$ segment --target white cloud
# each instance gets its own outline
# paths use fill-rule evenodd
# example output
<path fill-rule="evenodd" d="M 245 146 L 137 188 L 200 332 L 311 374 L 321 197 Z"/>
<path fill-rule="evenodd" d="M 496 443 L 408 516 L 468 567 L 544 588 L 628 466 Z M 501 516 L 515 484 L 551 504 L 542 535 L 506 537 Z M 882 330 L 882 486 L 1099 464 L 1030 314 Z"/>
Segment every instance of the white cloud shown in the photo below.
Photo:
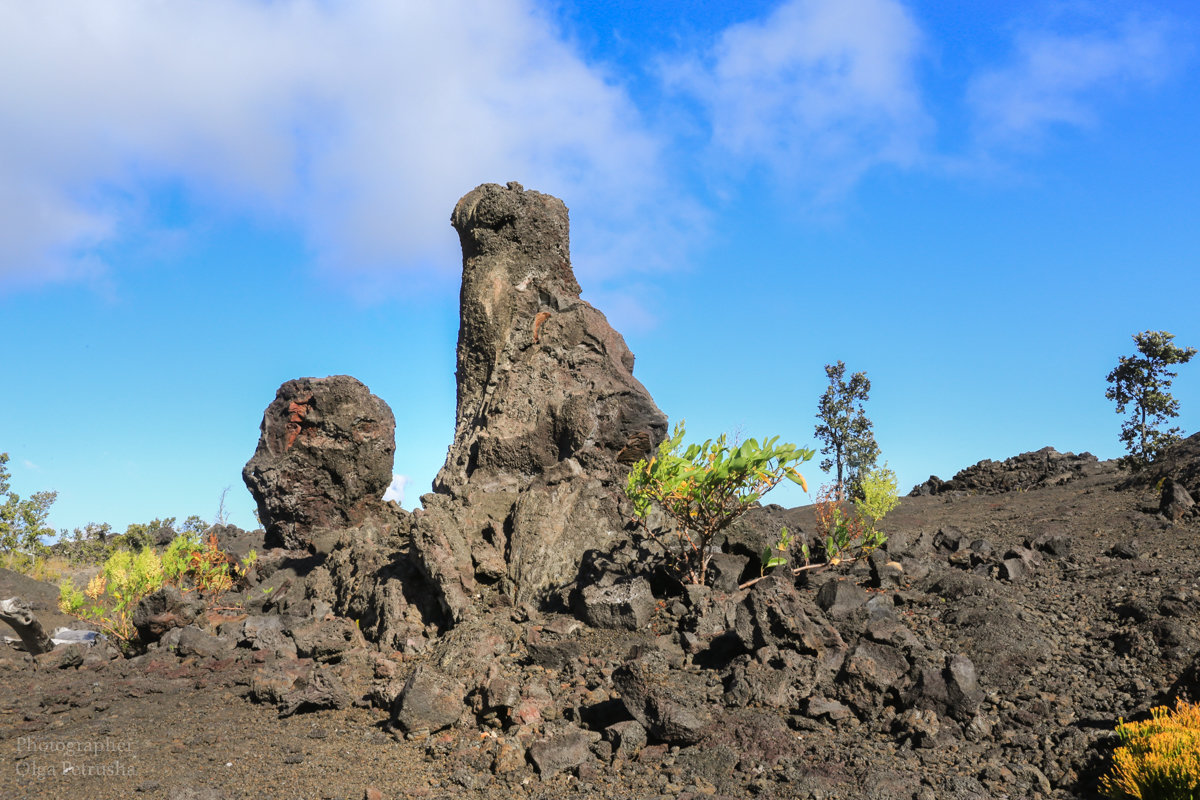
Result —
<path fill-rule="evenodd" d="M 257 0 L 91 0 L 85 3 L 0 1 L 0 187 L 0 283 L 73 279 L 100 270 L 104 249 L 144 234 L 156 222 L 145 198 L 156 182 L 177 182 L 205 209 L 271 219 L 300 228 L 325 268 L 368 278 L 399 269 L 456 268 L 458 247 L 447 220 L 457 198 L 481 182 L 514 180 L 560 196 L 604 231 L 585 242 L 619 238 L 623 226 L 656 215 L 651 204 L 663 184 L 658 162 L 661 143 L 646 129 L 626 94 L 583 61 L 530 0 L 444 0 L 437 2 Z"/>
<path fill-rule="evenodd" d="M 799 179 L 828 194 L 839 195 L 871 168 L 883 164 L 909 165 L 918 157 L 921 142 L 930 125 L 916 84 L 915 63 L 921 51 L 922 34 L 905 8 L 894 0 L 789 0 L 764 19 L 739 24 L 726 29 L 705 60 L 678 62 L 666 70 L 667 80 L 695 96 L 709 113 L 714 146 L 740 163 L 760 163 L 789 181 Z"/>
<path fill-rule="evenodd" d="M 395 474 L 391 483 L 385 491 L 383 498 L 384 501 L 394 501 L 402 506 L 405 499 L 405 490 L 406 486 L 412 483 L 412 478 L 408 476 L 399 474 Z"/>
<path fill-rule="evenodd" d="M 1058 33 L 1046 30 L 1021 32 L 1016 38 L 1016 52 L 1009 65 L 982 73 L 969 83 L 967 98 L 976 115 L 979 137 L 986 142 L 1013 141 L 1036 139 L 1047 127 L 1058 124 L 1085 126 L 1095 122 L 1101 102 L 1133 86 L 1155 83 L 1170 71 L 1173 55 L 1167 41 L 1165 24 L 1130 18 L 1109 30 L 1096 30 L 1084 33 Z"/>

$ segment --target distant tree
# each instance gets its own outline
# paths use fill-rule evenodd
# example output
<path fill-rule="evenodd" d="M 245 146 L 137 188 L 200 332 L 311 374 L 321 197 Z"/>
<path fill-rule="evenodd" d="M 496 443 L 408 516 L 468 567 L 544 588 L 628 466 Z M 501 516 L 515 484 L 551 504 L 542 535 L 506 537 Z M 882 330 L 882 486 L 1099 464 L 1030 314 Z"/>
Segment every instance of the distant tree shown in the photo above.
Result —
<path fill-rule="evenodd" d="M 864 371 L 851 374 L 849 382 L 845 380 L 845 364 L 839 360 L 836 365 L 826 365 L 825 369 L 830 385 L 819 400 L 817 419 L 821 420 L 815 431 L 815 436 L 824 443 L 820 453 L 829 456 L 818 465 L 824 471 L 835 470 L 835 489 L 839 498 L 848 495 L 859 496 L 859 477 L 875 465 L 879 452 L 872 430 L 872 423 L 865 414 L 863 404 L 869 399 L 870 383 Z"/>
<path fill-rule="evenodd" d="M 179 529 L 179 533 L 193 533 L 200 534 L 206 532 L 211 525 L 202 518 L 197 515 L 191 515 L 185 519 Z"/>
<path fill-rule="evenodd" d="M 23 501 L 19 495 L 10 490 L 10 475 L 6 466 L 9 460 L 8 453 L 0 453 L 0 552 L 10 553 L 18 551 L 34 554 L 43 548 L 41 537 L 53 534 L 54 530 L 45 524 L 51 506 L 58 494 L 52 491 L 37 492 Z"/>
<path fill-rule="evenodd" d="M 137 551 L 153 545 L 155 541 L 155 534 L 160 530 L 165 528 L 171 530 L 171 538 L 174 538 L 175 532 L 174 528 L 176 521 L 176 517 L 169 517 L 161 519 L 156 518 L 147 523 L 131 523 L 120 537 L 120 544 L 132 551 Z"/>
<path fill-rule="evenodd" d="M 57 553 L 66 557 L 72 565 L 91 564 L 102 564 L 116 546 L 118 537 L 114 536 L 110 524 L 90 522 L 82 528 L 76 527 L 73 531 L 61 530 L 58 542 L 51 548 Z"/>
<path fill-rule="evenodd" d="M 1129 409 L 1130 417 L 1122 426 L 1120 437 L 1129 453 L 1120 462 L 1136 471 L 1152 462 L 1168 447 L 1180 438 L 1181 429 L 1177 427 L 1161 430 L 1160 426 L 1178 415 L 1179 402 L 1168 393 L 1175 374 L 1168 366 L 1187 363 L 1197 352 L 1196 348 L 1180 348 L 1173 344 L 1174 335 L 1165 331 L 1147 331 L 1132 335 L 1140 356 L 1120 357 L 1118 365 L 1106 378 L 1110 386 L 1105 396 L 1116 403 L 1118 415 Z"/>

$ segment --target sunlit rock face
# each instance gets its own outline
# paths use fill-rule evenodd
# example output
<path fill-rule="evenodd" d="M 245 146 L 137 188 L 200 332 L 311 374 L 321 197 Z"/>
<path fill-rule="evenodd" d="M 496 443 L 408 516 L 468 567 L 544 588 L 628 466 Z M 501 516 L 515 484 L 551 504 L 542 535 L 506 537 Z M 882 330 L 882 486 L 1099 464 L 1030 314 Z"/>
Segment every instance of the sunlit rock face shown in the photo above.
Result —
<path fill-rule="evenodd" d="M 667 420 L 632 372 L 635 358 L 602 313 L 583 300 L 570 263 L 568 212 L 561 200 L 513 184 L 479 186 L 460 200 L 451 216 L 464 250 L 458 350 L 456 434 L 414 531 L 414 548 L 428 573 L 442 588 L 448 612 L 460 617 L 478 581 L 499 582 L 516 601 L 530 600 L 574 577 L 583 550 L 605 546 L 625 531 L 619 491 L 631 464 L 665 437 Z"/>
<path fill-rule="evenodd" d="M 561 200 L 511 184 L 479 186 L 460 200 L 450 218 L 461 239 L 463 255 L 455 433 L 446 460 L 421 508 L 411 515 L 381 500 L 392 476 L 395 422 L 388 406 L 348 375 L 285 382 L 264 415 L 258 449 L 242 474 L 256 500 L 269 543 L 326 554 L 341 535 L 329 563 L 329 600 L 335 608 L 356 608 L 391 639 L 407 639 L 421 623 L 456 624 L 469 615 L 486 588 L 517 603 L 542 601 L 576 578 L 583 553 L 591 548 L 606 550 L 628 535 L 629 508 L 621 490 L 631 464 L 648 454 L 666 435 L 667 419 L 632 373 L 635 357 L 601 312 L 583 300 L 570 263 L 568 212 Z M 354 566 L 368 559 L 368 541 L 393 549 L 374 586 Z"/>
<path fill-rule="evenodd" d="M 302 378 L 284 383 L 264 413 L 257 450 L 243 470 L 243 478 L 255 500 L 268 545 L 299 549 L 307 548 L 318 531 L 351 527 L 384 512 L 382 497 L 391 481 L 395 447 L 395 420 L 387 404 L 350 375 L 323 378 Z"/>

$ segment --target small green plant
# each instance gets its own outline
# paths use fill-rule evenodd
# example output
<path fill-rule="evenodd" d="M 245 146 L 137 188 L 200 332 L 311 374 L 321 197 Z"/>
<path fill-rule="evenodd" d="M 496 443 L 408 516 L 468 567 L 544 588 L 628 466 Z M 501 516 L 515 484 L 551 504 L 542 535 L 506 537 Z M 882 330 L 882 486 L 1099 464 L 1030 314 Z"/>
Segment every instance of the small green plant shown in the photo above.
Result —
<path fill-rule="evenodd" d="M 872 529 L 891 511 L 899 505 L 897 476 L 884 462 L 883 466 L 870 469 L 860 475 L 859 483 L 860 495 L 854 498 L 854 505 L 859 515 L 870 520 Z"/>
<path fill-rule="evenodd" d="M 90 581 L 85 589 L 79 589 L 69 578 L 61 584 L 59 606 L 63 612 L 97 623 L 103 631 L 123 641 L 130 641 L 136 633 L 132 624 L 132 613 L 139 601 L 165 584 L 177 586 L 181 591 L 198 591 L 212 605 L 256 564 L 258 554 L 253 550 L 239 563 L 220 549 L 215 534 L 203 539 L 194 531 L 177 535 L 160 556 L 151 548 L 144 548 L 135 554 L 125 549 L 115 551 L 104 564 L 103 570 Z"/>
<path fill-rule="evenodd" d="M 781 534 L 779 539 L 773 547 L 769 546 L 764 549 L 761 558 L 761 569 L 764 570 L 786 565 L 788 560 L 784 555 L 792 544 L 792 536 L 786 527 L 781 527 Z M 801 546 L 803 551 L 807 552 L 807 544 Z"/>
<path fill-rule="evenodd" d="M 1101 779 L 1101 789 L 1106 797 L 1116 800 L 1195 800 L 1200 797 L 1200 704 L 1192 704 L 1180 699 L 1173 712 L 1165 706 L 1152 709 L 1151 719 L 1138 723 L 1127 723 L 1121 720 L 1116 730 L 1121 743 L 1114 753 L 1112 772 Z"/>
<path fill-rule="evenodd" d="M 761 442 L 752 439 L 735 446 L 728 445 L 726 436 L 683 447 L 685 429 L 682 420 L 651 459 L 640 461 L 633 466 L 626 487 L 626 495 L 633 501 L 635 517 L 648 537 L 663 547 L 672 570 L 683 583 L 705 584 L 713 538 L 786 477 L 808 491 L 805 479 L 794 467 L 813 458 L 814 452 L 791 444 L 777 444 L 778 436 Z M 661 533 L 652 529 L 648 521 L 651 508 L 656 503 L 674 524 L 671 531 Z"/>
<path fill-rule="evenodd" d="M 806 566 L 835 566 L 843 562 L 850 562 L 867 555 L 886 541 L 886 537 L 878 530 L 870 519 L 859 513 L 849 513 L 843 507 L 838 486 L 828 486 L 823 489 L 816 504 L 817 530 L 823 550 L 823 564 L 808 565 L 809 553 L 805 550 Z"/>
<path fill-rule="evenodd" d="M 816 561 L 807 543 L 801 543 L 799 550 L 803 563 L 793 569 L 793 574 L 849 563 L 867 555 L 885 543 L 887 538 L 877 526 L 881 519 L 899 504 L 896 475 L 886 466 L 861 473 L 860 488 L 862 495 L 853 501 L 855 513 L 848 513 L 836 484 L 823 487 L 815 505 L 820 558 Z M 762 570 L 783 566 L 789 563 L 784 553 L 794 546 L 792 534 L 784 526 L 779 540 L 774 546 L 764 549 L 761 560 Z M 743 583 L 743 587 L 751 585 L 759 579 Z"/>
<path fill-rule="evenodd" d="M 193 532 L 186 532 L 178 535 L 169 543 L 162 555 L 163 570 L 165 579 L 172 584 L 181 585 L 184 577 L 190 569 L 193 557 L 201 548 L 200 538 L 198 534 Z"/>
<path fill-rule="evenodd" d="M 235 583 L 244 578 L 257 562 L 257 552 L 252 550 L 239 562 L 221 549 L 214 532 L 203 538 L 194 531 L 178 535 L 169 545 L 163 555 L 164 571 L 169 581 L 176 584 L 184 591 L 195 589 L 206 595 L 215 598 L 232 589 Z"/>
<path fill-rule="evenodd" d="M 134 554 L 127 550 L 117 550 L 105 563 L 102 571 L 90 580 L 86 589 L 80 591 L 69 577 L 61 584 L 59 606 L 62 612 L 98 623 L 102 631 L 124 641 L 132 639 L 135 634 L 131 617 L 138 601 L 162 586 L 164 577 L 162 562 L 153 549 L 147 548 Z"/>

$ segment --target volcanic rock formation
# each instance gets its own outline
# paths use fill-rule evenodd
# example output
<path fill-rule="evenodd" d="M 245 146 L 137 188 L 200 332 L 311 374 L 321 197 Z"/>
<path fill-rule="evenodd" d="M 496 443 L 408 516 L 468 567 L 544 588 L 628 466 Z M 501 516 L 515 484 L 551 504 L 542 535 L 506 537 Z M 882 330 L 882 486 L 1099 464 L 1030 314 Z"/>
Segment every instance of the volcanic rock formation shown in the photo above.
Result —
<path fill-rule="evenodd" d="M 391 476 L 395 422 L 386 404 L 351 377 L 304 379 L 285 383 L 265 413 L 258 450 L 243 471 L 271 543 L 330 552 L 314 542 L 320 532 L 342 530 L 341 543 L 326 565 L 332 607 L 359 609 L 376 633 L 394 642 L 408 640 L 419 621 L 430 622 L 428 607 L 414 615 L 410 600 L 436 601 L 442 625 L 463 621 L 483 586 L 491 586 L 515 603 L 540 602 L 574 580 L 586 549 L 606 549 L 627 536 L 628 509 L 621 488 L 630 464 L 648 454 L 666 435 L 667 419 L 632 373 L 634 355 L 600 312 L 583 300 L 570 264 L 567 208 L 559 199 L 511 184 L 480 186 L 459 201 L 451 217 L 464 248 L 460 335 L 457 350 L 457 406 L 455 438 L 424 507 L 411 515 L 381 502 Z M 357 566 L 367 555 L 355 538 L 387 544 L 386 567 L 367 580 Z"/>
<path fill-rule="evenodd" d="M 1023 453 L 1000 462 L 986 459 L 962 470 L 947 482 L 932 475 L 925 483 L 917 485 L 910 493 L 910 497 L 942 494 L 957 491 L 985 494 L 996 494 L 1057 485 L 1074 479 L 1095 470 L 1100 462 L 1091 453 L 1060 453 L 1051 446 L 1037 451 Z"/>
<path fill-rule="evenodd" d="M 585 549 L 608 546 L 625 531 L 619 490 L 631 462 L 649 453 L 666 435 L 666 418 L 633 375 L 634 356 L 603 314 L 583 300 L 569 261 L 568 211 L 559 199 L 511 184 L 480 186 L 460 200 L 451 217 L 464 249 L 457 368 L 457 410 L 454 442 L 413 530 L 414 552 L 424 573 L 437 585 L 445 611 L 455 620 L 462 617 L 479 582 L 497 584 L 518 603 L 540 598 L 574 578 Z"/>
<path fill-rule="evenodd" d="M 257 450 L 243 470 L 243 479 L 255 499 L 268 545 L 300 549 L 309 546 L 316 531 L 351 527 L 383 511 L 382 495 L 392 480 L 395 421 L 389 406 L 350 375 L 321 378 L 302 378 L 284 383 L 264 413 Z"/>
<path fill-rule="evenodd" d="M 1174 444 L 1139 477 L 1145 485 L 1161 485 L 1160 511 L 1169 519 L 1177 520 L 1186 516 L 1200 516 L 1200 438 L 1200 432 Z"/>

